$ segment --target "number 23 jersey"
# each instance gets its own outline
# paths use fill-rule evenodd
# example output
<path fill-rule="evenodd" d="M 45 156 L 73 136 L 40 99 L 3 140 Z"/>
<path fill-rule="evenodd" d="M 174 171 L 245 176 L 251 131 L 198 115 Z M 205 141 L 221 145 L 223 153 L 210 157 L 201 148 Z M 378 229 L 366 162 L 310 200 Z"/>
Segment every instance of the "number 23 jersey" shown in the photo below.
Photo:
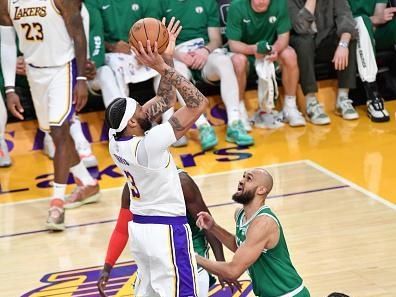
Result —
<path fill-rule="evenodd" d="M 20 50 L 24 55 L 26 63 L 39 67 L 54 67 L 64 65 L 72 60 L 75 55 L 73 42 L 67 31 L 65 23 L 60 13 L 53 0 L 8 0 L 8 6 L 9 14 L 18 37 Z"/>

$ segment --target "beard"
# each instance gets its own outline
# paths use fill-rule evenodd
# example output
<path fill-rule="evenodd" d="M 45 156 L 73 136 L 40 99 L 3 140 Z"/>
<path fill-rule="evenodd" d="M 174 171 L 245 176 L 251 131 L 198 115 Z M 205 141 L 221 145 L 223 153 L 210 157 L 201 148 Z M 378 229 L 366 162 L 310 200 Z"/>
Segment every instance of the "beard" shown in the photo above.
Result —
<path fill-rule="evenodd" d="M 137 120 L 140 126 L 143 130 L 145 132 L 151 129 L 152 128 L 152 124 L 150 120 L 146 117 L 144 118 L 138 118 Z"/>
<path fill-rule="evenodd" d="M 254 199 L 255 195 L 254 191 L 247 191 L 243 193 L 238 193 L 233 194 L 232 199 L 236 202 L 243 205 L 247 205 L 248 204 Z"/>

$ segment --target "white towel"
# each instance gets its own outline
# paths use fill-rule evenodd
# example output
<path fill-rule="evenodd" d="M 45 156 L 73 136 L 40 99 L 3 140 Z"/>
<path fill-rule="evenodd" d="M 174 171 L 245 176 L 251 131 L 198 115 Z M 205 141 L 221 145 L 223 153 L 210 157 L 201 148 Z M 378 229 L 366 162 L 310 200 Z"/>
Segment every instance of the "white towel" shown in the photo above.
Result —
<path fill-rule="evenodd" d="M 355 19 L 357 24 L 356 28 L 357 27 L 359 35 L 357 45 L 357 58 L 358 70 L 360 77 L 363 82 L 375 82 L 378 69 L 374 51 L 370 36 L 368 32 L 362 17 L 356 17 Z"/>
<path fill-rule="evenodd" d="M 179 44 L 176 46 L 175 51 L 183 53 L 187 53 L 193 51 L 194 51 L 205 46 L 205 43 L 203 38 L 196 38 Z"/>
<path fill-rule="evenodd" d="M 260 110 L 267 112 L 271 112 L 275 107 L 275 101 L 278 97 L 279 93 L 278 91 L 278 87 L 276 79 L 275 68 L 274 63 L 264 58 L 260 59 L 256 59 L 255 63 L 255 67 L 258 78 L 258 98 L 259 106 Z"/>
<path fill-rule="evenodd" d="M 158 72 L 146 66 L 139 64 L 133 53 L 129 55 L 121 53 L 109 53 L 105 55 L 105 61 L 107 65 L 109 65 L 115 74 L 117 82 L 121 88 L 130 83 L 136 83 L 145 81 L 158 75 Z"/>

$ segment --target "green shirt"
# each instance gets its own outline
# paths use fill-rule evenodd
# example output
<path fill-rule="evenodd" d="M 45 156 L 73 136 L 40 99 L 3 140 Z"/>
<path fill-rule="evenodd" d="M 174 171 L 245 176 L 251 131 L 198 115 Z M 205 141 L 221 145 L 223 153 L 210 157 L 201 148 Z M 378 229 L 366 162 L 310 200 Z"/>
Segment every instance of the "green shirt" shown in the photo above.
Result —
<path fill-rule="evenodd" d="M 162 8 L 163 14 L 168 21 L 174 16 L 178 21 L 179 19 L 183 28 L 177 40 L 177 44 L 196 38 L 203 38 L 206 44 L 209 42 L 208 27 L 220 27 L 219 11 L 217 1 L 215 0 L 162 0 Z"/>
<path fill-rule="evenodd" d="M 115 43 L 121 40 L 128 42 L 129 31 L 133 24 L 140 19 L 144 17 L 143 7 L 142 3 L 147 0 L 97 0 L 97 4 L 101 12 L 103 21 L 104 29 L 104 33 L 105 41 L 111 43 Z"/>
<path fill-rule="evenodd" d="M 101 12 L 97 5 L 95 0 L 86 0 L 85 4 L 89 13 L 90 20 L 89 27 L 89 42 L 90 60 L 94 61 L 97 68 L 102 67 L 105 63 L 105 57 L 104 34 L 104 29 L 102 17 Z"/>
<path fill-rule="evenodd" d="M 359 16 L 365 15 L 370 17 L 374 15 L 375 8 L 376 4 L 381 4 L 379 3 L 387 4 L 389 0 L 348 0 L 352 13 L 354 17 Z"/>
<path fill-rule="evenodd" d="M 290 31 L 291 27 L 291 23 L 289 18 L 287 6 L 287 0 L 282 0 L 270 1 L 267 11 L 260 13 L 255 12 L 252 8 L 249 0 L 236 0 L 231 2 L 228 12 L 227 20 L 226 33 L 228 39 L 243 42 L 247 44 L 255 44 L 260 41 L 266 41 L 270 44 L 272 44 L 276 41 L 277 36 Z"/>
<path fill-rule="evenodd" d="M 268 206 L 263 205 L 248 221 L 245 221 L 245 214 L 243 208 L 236 214 L 236 240 L 238 247 L 245 241 L 247 231 L 251 223 L 256 217 L 265 215 L 274 219 L 279 226 L 280 234 L 279 241 L 274 248 L 267 250 L 263 250 L 260 256 L 253 265 L 248 268 L 249 274 L 252 280 L 253 290 L 256 296 L 265 297 L 281 296 L 292 291 L 301 286 L 303 282 L 292 264 L 284 236 L 282 227 L 278 219 Z M 300 294 L 294 296 L 309 296 L 308 292 L 305 288 Z"/>
<path fill-rule="evenodd" d="M 208 258 L 209 256 L 208 251 L 209 253 L 209 247 L 204 232 L 197 227 L 195 222 L 191 215 L 187 212 L 187 215 L 188 223 L 190 227 L 192 234 L 192 236 L 194 251 L 200 255 L 200 256 Z"/>

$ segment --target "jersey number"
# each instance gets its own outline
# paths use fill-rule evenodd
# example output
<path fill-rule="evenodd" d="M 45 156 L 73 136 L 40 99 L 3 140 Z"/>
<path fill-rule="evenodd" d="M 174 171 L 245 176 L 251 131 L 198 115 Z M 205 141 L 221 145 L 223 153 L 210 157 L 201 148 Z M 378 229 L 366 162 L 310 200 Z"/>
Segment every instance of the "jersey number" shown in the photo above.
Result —
<path fill-rule="evenodd" d="M 136 200 L 139 199 L 140 199 L 140 194 L 135 182 L 134 178 L 133 177 L 128 171 L 124 171 L 125 174 L 128 180 L 128 182 L 132 198 Z"/>
<path fill-rule="evenodd" d="M 25 36 L 26 40 L 33 41 L 42 41 L 44 38 L 43 29 L 41 24 L 39 23 L 34 23 L 30 24 L 28 23 L 24 23 L 22 24 L 21 25 L 22 29 L 25 30 Z"/>

